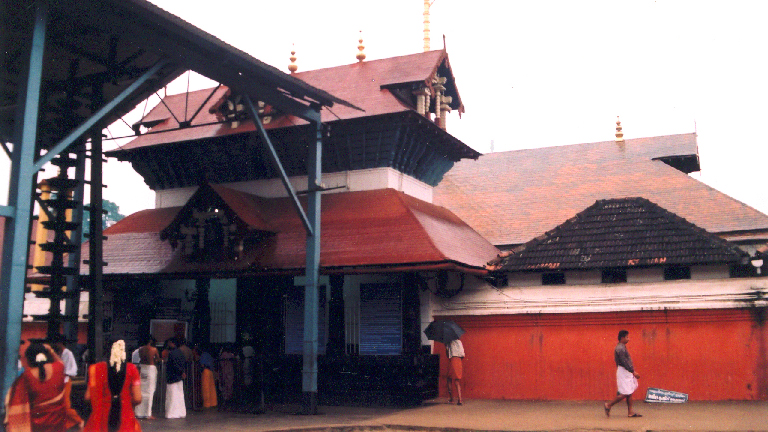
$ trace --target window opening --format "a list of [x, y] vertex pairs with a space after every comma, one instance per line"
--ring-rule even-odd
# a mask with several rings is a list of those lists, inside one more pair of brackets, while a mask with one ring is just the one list
[[565, 284], [565, 273], [561, 272], [554, 273], [542, 273], [542, 285], [561, 285]]

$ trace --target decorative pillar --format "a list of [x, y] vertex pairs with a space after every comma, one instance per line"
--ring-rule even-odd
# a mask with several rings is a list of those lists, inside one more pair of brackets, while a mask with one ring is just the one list
[[452, 101], [452, 96], [443, 96], [441, 99], [440, 112], [441, 110], [440, 122], [440, 126], [443, 130], [447, 130], [447, 117], [451, 110], [450, 104]]
[[446, 89], [444, 85], [447, 79], [443, 77], [436, 76], [434, 83], [433, 88], [435, 92], [435, 121], [440, 127], [444, 128], [442, 125], [443, 123], [441, 119], [443, 114], [442, 109], [442, 98], [443, 94]]
[[431, 93], [428, 87], [422, 87], [412, 92], [416, 97], [416, 109], [419, 114], [423, 116], [427, 116], [429, 109], [429, 97]]

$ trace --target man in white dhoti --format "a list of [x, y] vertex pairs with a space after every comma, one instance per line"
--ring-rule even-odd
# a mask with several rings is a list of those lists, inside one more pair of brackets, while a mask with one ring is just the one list
[[156, 419], [152, 414], [153, 400], [157, 382], [157, 364], [159, 361], [159, 352], [155, 346], [156, 342], [155, 337], [149, 336], [147, 343], [138, 349], [140, 368], [141, 388], [142, 400], [140, 405], [136, 406], [135, 413], [137, 418], [148, 419]]
[[183, 352], [179, 347], [178, 339], [174, 338], [168, 341], [170, 351], [167, 362], [166, 369], [166, 398], [165, 402], [166, 414], [166, 418], [182, 418], [186, 417], [186, 411], [183, 380], [186, 376], [186, 360]]
[[621, 330], [618, 334], [618, 343], [614, 352], [614, 359], [617, 366], [617, 396], [610, 402], [604, 404], [605, 415], [610, 418], [610, 411], [613, 405], [617, 404], [622, 400], [626, 400], [628, 411], [628, 417], [641, 417], [641, 415], [633, 411], [632, 394], [637, 388], [639, 375], [635, 370], [630, 356], [626, 346], [629, 341], [629, 332], [626, 330]]

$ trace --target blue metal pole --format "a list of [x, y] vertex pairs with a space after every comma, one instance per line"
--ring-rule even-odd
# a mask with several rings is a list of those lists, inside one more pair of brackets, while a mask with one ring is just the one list
[[0, 381], [2, 385], [2, 395], [6, 394], [16, 376], [17, 370], [17, 355], [19, 347], [29, 244], [29, 230], [31, 218], [33, 187], [36, 171], [34, 167], [35, 149], [43, 64], [43, 58], [48, 11], [46, 1], [37, 1], [37, 8], [31, 43], [29, 69], [27, 77], [25, 97], [20, 97], [20, 107], [23, 111], [16, 125], [11, 162], [11, 174], [9, 190], [9, 206], [14, 209], [12, 217], [6, 219], [2, 261], [2, 273], [0, 273], [0, 332], [4, 337], [0, 354]]
[[[276, 151], [267, 134], [250, 97], [245, 94], [244, 100], [255, 125], [258, 133], [266, 146], [274, 167], [280, 175], [281, 180], [308, 234], [312, 236], [312, 229], [311, 224], [300, 203], [297, 195], [293, 188]], [[310, 189], [312, 189], [312, 185], [310, 181]]]
[[304, 312], [303, 359], [302, 384], [304, 399], [305, 414], [317, 414], [317, 387], [318, 371], [317, 367], [319, 310], [318, 305], [318, 288], [320, 253], [321, 219], [321, 192], [318, 185], [321, 184], [322, 126], [321, 122], [311, 122], [315, 127], [315, 145], [309, 145], [308, 166], [308, 202], [307, 206], [308, 218], [312, 228], [307, 237], [306, 246], [306, 278]]

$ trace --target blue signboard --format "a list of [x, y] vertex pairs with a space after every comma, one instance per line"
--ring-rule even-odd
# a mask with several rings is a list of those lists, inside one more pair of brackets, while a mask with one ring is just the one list
[[402, 348], [402, 320], [401, 289], [400, 285], [381, 284], [360, 284], [360, 336], [359, 355], [400, 355]]
[[688, 394], [666, 390], [655, 388], [648, 388], [646, 395], [645, 402], [654, 403], [683, 403], [687, 402], [688, 398]]
[[[288, 290], [285, 301], [285, 354], [303, 354], [304, 305], [304, 292], [305, 288], [301, 285]], [[318, 348], [318, 354], [324, 354], [326, 350], [327, 336], [326, 297], [326, 286], [318, 286], [319, 295]]]

